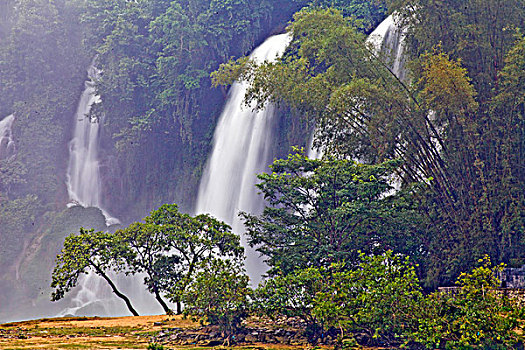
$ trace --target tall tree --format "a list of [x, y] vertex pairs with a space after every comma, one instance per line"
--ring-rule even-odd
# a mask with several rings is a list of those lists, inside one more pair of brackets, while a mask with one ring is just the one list
[[290, 273], [299, 268], [328, 266], [333, 263], [346, 261], [350, 264], [357, 261], [360, 250], [370, 253], [390, 249], [417, 254], [418, 243], [416, 237], [420, 219], [414, 209], [401, 195], [394, 196], [387, 193], [392, 189], [388, 182], [388, 178], [399, 164], [398, 160], [371, 166], [360, 164], [345, 160], [329, 159], [323, 160], [311, 160], [299, 153], [291, 155], [286, 160], [276, 160], [271, 167], [273, 173], [258, 175], [261, 182], [258, 186], [268, 203], [262, 215], [257, 216], [243, 213], [250, 244], [256, 246], [258, 251], [268, 258], [267, 263], [271, 267], [270, 274]]

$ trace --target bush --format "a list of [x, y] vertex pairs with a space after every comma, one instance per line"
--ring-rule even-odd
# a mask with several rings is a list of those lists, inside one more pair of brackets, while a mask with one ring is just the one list
[[149, 344], [148, 345], [147, 350], [164, 350], [164, 346], [160, 344], [156, 343], [151, 343]]
[[504, 298], [497, 290], [500, 281], [496, 278], [496, 272], [502, 269], [503, 265], [493, 267], [488, 256], [479, 260], [481, 266], [474, 269], [469, 273], [462, 273], [456, 282], [458, 288], [449, 293], [436, 292], [429, 295], [423, 300], [416, 315], [418, 319], [418, 329], [409, 336], [415, 342], [422, 344], [428, 348], [453, 349], [507, 349], [516, 345], [519, 339], [515, 330], [521, 325], [517, 317], [524, 312], [515, 300]]
[[354, 342], [354, 335], [359, 335], [359, 343], [390, 345], [399, 344], [403, 342], [407, 330], [415, 327], [414, 312], [417, 308], [422, 295], [415, 269], [407, 257], [388, 251], [380, 255], [360, 255], [360, 262], [356, 267], [346, 268], [340, 264], [332, 266], [328, 285], [326, 291], [316, 296], [314, 314], [324, 321], [326, 326], [331, 326], [340, 330], [340, 343], [341, 347], [345, 342]]
[[290, 317], [294, 316], [302, 318], [306, 323], [306, 334], [310, 342], [314, 343], [326, 334], [333, 335], [339, 333], [339, 345], [355, 343], [354, 334], [360, 334], [359, 341], [369, 343], [398, 344], [403, 342], [404, 332], [416, 326], [412, 316], [422, 296], [414, 268], [405, 257], [388, 251], [381, 255], [367, 256], [361, 252], [358, 265], [335, 264], [327, 268], [310, 268], [299, 270], [287, 275], [279, 276], [269, 280], [257, 290], [256, 304], [261, 311], [271, 316], [281, 315]]
[[323, 332], [323, 326], [321, 321], [313, 312], [315, 305], [314, 301], [318, 293], [326, 289], [324, 277], [325, 269], [308, 268], [295, 271], [289, 274], [277, 276], [267, 280], [257, 288], [255, 295], [254, 308], [256, 312], [268, 316], [272, 318], [277, 316], [298, 317], [306, 323], [306, 335], [310, 343], [315, 343]]
[[197, 275], [184, 294], [184, 299], [185, 307], [184, 314], [199, 318], [201, 323], [207, 322], [213, 325], [217, 325], [226, 338], [227, 343], [230, 343], [233, 335], [237, 333], [243, 320], [248, 316], [249, 300], [252, 290], [248, 287], [249, 279], [239, 262], [229, 260], [213, 259], [207, 263]]

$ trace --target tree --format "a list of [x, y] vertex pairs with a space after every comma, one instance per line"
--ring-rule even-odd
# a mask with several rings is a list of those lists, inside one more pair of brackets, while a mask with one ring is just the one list
[[179, 212], [176, 204], [166, 204], [153, 211], [141, 222], [135, 223], [126, 228], [115, 233], [116, 240], [127, 254], [123, 255], [128, 273], [147, 273], [144, 282], [167, 313], [172, 312], [162, 298], [160, 294], [166, 294], [170, 300], [177, 304], [177, 313], [181, 313], [181, 302], [183, 293], [192, 281], [200, 265], [211, 259], [220, 258], [243, 259], [244, 250], [240, 244], [239, 236], [231, 232], [229, 226], [208, 215], [202, 214], [194, 217]]
[[207, 322], [212, 325], [217, 325], [226, 338], [226, 342], [229, 347], [233, 336], [237, 333], [242, 321], [248, 316], [249, 302], [249, 298], [253, 291], [248, 287], [249, 279], [239, 261], [234, 261], [227, 259], [212, 259], [205, 262], [201, 270], [197, 273], [195, 278], [184, 293], [183, 299], [186, 307], [184, 311], [185, 315], [199, 316], [202, 322]]
[[350, 264], [358, 260], [359, 250], [369, 253], [391, 249], [418, 254], [417, 250], [420, 245], [416, 239], [416, 234], [421, 220], [410, 203], [400, 194], [394, 196], [387, 193], [392, 189], [387, 179], [399, 165], [400, 161], [388, 161], [374, 166], [361, 164], [349, 160], [330, 158], [322, 160], [312, 160], [300, 153], [289, 155], [288, 159], [276, 160], [271, 167], [272, 173], [258, 175], [261, 182], [258, 186], [268, 204], [261, 215], [257, 216], [243, 213], [249, 243], [268, 258], [267, 262], [271, 269], [268, 274], [289, 273], [299, 268], [318, 267], [326, 267], [335, 262], [346, 261]]
[[137, 312], [133, 307], [129, 298], [119, 291], [114, 283], [108, 275], [108, 271], [112, 269], [119, 270], [119, 262], [123, 259], [127, 252], [111, 233], [99, 231], [95, 233], [93, 229], [89, 230], [81, 228], [79, 234], [66, 237], [62, 251], [57, 257], [56, 261], [56, 265], [53, 271], [51, 287], [54, 289], [51, 300], [56, 301], [62, 299], [64, 295], [77, 285], [79, 276], [90, 271], [95, 273], [101, 277], [109, 284], [116, 296], [120, 298], [125, 302], [128, 309], [134, 316], [138, 316]]
[[[354, 0], [313, 0], [308, 1], [308, 5], [313, 8], [333, 8], [339, 10], [346, 17], [350, 17], [359, 20], [359, 27], [363, 29], [367, 33], [371, 32], [384, 18], [387, 11], [385, 4], [380, 1]], [[294, 0], [294, 1], [305, 4], [305, 0]]]

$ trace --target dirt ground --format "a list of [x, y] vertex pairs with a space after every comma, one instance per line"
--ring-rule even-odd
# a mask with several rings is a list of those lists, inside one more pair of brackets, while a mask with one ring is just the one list
[[[172, 316], [161, 315], [157, 316], [149, 316], [106, 318], [93, 317], [44, 319], [4, 324], [0, 325], [0, 349], [112, 349], [147, 349], [151, 338], [163, 329], [178, 328], [186, 329], [197, 328], [199, 325], [179, 316]], [[298, 349], [303, 347], [297, 347], [274, 344], [254, 344], [249, 346], [245, 345], [236, 349]], [[178, 346], [164, 345], [164, 349], [210, 349], [210, 347]]]

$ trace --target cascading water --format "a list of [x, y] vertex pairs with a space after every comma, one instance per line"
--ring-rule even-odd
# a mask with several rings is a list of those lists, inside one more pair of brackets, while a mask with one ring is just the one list
[[403, 81], [406, 77], [404, 48], [405, 50], [405, 38], [406, 34], [405, 30], [396, 23], [396, 14], [394, 13], [387, 17], [369, 36], [367, 40], [370, 43], [374, 46], [375, 50], [381, 57], [387, 65], [398, 78]]
[[[374, 50], [378, 54], [380, 59], [389, 67], [394, 75], [402, 81], [406, 79], [405, 60], [404, 52], [405, 46], [405, 39], [406, 33], [404, 29], [399, 26], [396, 22], [396, 14], [391, 14], [377, 26], [375, 30], [367, 37], [367, 42], [373, 45]], [[313, 148], [313, 142], [315, 131], [315, 129], [310, 136], [310, 139], [308, 143], [308, 149], [307, 156], [312, 159], [318, 159], [322, 157], [323, 151]]]
[[[101, 208], [101, 179], [99, 169], [98, 149], [99, 145], [100, 120], [96, 120], [89, 114], [93, 105], [100, 102], [100, 98], [95, 92], [94, 80], [98, 78], [99, 72], [92, 64], [88, 69], [88, 79], [85, 83], [85, 88], [81, 96], [74, 119], [75, 126], [73, 137], [69, 144], [70, 150], [69, 164], [67, 171], [67, 187], [70, 200], [69, 206], [80, 205], [86, 207], [97, 207], [103, 212], [107, 225], [118, 223], [117, 219], [112, 218], [106, 211]], [[74, 314], [80, 309], [95, 305], [107, 313], [107, 308], [101, 297], [96, 292], [100, 290], [100, 278], [91, 272], [79, 280], [79, 289], [72, 300], [73, 306], [62, 311], [60, 315]]]
[[71, 201], [70, 205], [80, 205], [86, 207], [97, 207], [102, 211], [106, 219], [107, 225], [118, 224], [118, 219], [111, 217], [102, 207], [101, 180], [99, 168], [99, 159], [98, 155], [99, 143], [99, 136], [101, 121], [93, 118], [90, 114], [91, 109], [94, 104], [100, 102], [100, 98], [95, 92], [94, 81], [100, 73], [92, 64], [88, 70], [88, 76], [89, 80], [85, 82], [85, 88], [81, 96], [75, 116], [75, 121], [74, 136], [70, 143], [70, 153], [69, 164], [67, 172], [67, 185], [69, 197]]
[[[234, 232], [241, 234], [244, 230], [243, 224], [237, 216], [239, 211], [243, 211], [251, 213], [260, 213], [264, 204], [262, 198], [258, 196], [255, 184], [257, 180], [256, 174], [266, 171], [269, 164], [272, 159], [271, 149], [273, 138], [274, 108], [271, 104], [259, 111], [253, 111], [253, 106], [245, 106], [244, 98], [249, 85], [245, 83], [235, 82], [230, 90], [230, 95], [219, 120], [214, 136], [213, 149], [201, 180], [195, 213], [208, 213], [231, 225]], [[250, 58], [258, 62], [275, 59], [283, 53], [292, 38], [287, 34], [281, 34], [269, 38], [252, 52]], [[257, 283], [266, 268], [254, 250], [247, 248], [247, 255], [246, 268], [253, 282]], [[242, 244], [247, 247], [244, 238]]]
[[0, 121], [0, 160], [7, 159], [11, 157], [15, 154], [15, 144], [12, 135], [12, 125], [15, 119], [14, 115], [9, 115]]
[[323, 151], [322, 150], [315, 147], [314, 144], [315, 133], [315, 129], [314, 129], [311, 134], [309, 140], [307, 144], [308, 145], [307, 152], [306, 154], [309, 159], [321, 159], [323, 155]]

